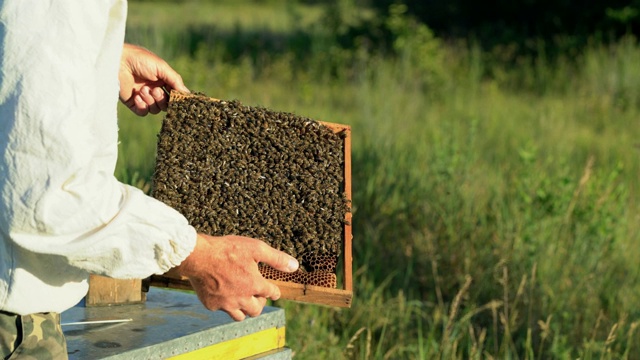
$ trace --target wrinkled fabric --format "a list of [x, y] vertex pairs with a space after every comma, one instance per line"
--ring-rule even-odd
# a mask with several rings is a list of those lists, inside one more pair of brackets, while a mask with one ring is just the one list
[[1, 359], [16, 360], [63, 360], [68, 359], [66, 341], [60, 323], [60, 314], [56, 313], [42, 313], [26, 315], [18, 315], [0, 311], [0, 355]]
[[182, 262], [195, 246], [196, 232], [179, 213], [135, 188], [118, 182], [113, 175], [117, 158], [118, 132], [117, 124], [118, 72], [123, 45], [126, 16], [126, 0], [95, 0], [90, 2], [66, 0], [6, 0], [0, 3], [0, 309], [17, 314], [61, 312], [74, 305], [86, 294], [88, 273], [120, 278], [142, 278], [164, 272]]

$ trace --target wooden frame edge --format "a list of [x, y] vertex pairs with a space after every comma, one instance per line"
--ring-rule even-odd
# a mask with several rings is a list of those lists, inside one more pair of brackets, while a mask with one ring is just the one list
[[281, 299], [307, 303], [337, 307], [350, 308], [352, 303], [353, 294], [352, 291], [315, 286], [274, 280], [267, 280], [278, 286], [281, 292]]
[[[351, 148], [351, 127], [347, 125], [320, 121], [318, 122], [338, 133], [344, 131], [346, 134], [343, 147], [344, 157], [344, 187], [345, 195], [350, 203], [352, 200], [352, 177]], [[352, 265], [352, 242], [353, 238], [352, 231], [352, 211], [345, 212], [345, 222], [343, 240], [344, 276], [343, 283], [344, 290], [353, 293]]]
[[[281, 292], [281, 299], [307, 303], [347, 308], [351, 307], [353, 292], [348, 290], [330, 288], [273, 280], [267, 280], [278, 286]], [[193, 291], [191, 284], [187, 278], [176, 276], [167, 276], [171, 271], [164, 275], [154, 275], [150, 277], [150, 285], [153, 286]]]
[[[352, 253], [352, 212], [345, 212], [345, 223], [343, 237], [343, 270], [342, 289], [323, 287], [273, 280], [267, 280], [279, 286], [281, 292], [281, 299], [331, 306], [350, 308], [353, 296]], [[345, 132], [343, 149], [344, 153], [344, 187], [345, 195], [350, 203], [352, 199], [351, 154], [351, 127], [347, 125], [322, 121], [317, 121], [337, 133]], [[149, 286], [162, 287], [194, 291], [188, 279], [179, 275], [173, 269], [162, 275], [152, 275], [149, 279]], [[218, 99], [205, 97], [205, 96], [181, 93], [174, 90], [171, 94], [170, 101], [178, 100], [193, 97], [202, 97], [214, 101], [221, 101]]]

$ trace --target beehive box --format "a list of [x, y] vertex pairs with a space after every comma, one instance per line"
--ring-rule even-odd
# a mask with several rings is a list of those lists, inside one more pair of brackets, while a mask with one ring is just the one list
[[[215, 236], [234, 234], [256, 238], [297, 258], [301, 265], [297, 273], [285, 274], [260, 263], [259, 268], [263, 276], [280, 286], [283, 299], [350, 308], [352, 298], [351, 205], [351, 131], [349, 126], [318, 121], [288, 113], [273, 111], [265, 108], [245, 106], [239, 102], [213, 99], [201, 94], [183, 94], [172, 91], [168, 110], [158, 137], [156, 167], [153, 179], [153, 196], [180, 211], [199, 232]], [[187, 280], [170, 272], [164, 275], [151, 277], [151, 285], [191, 289]]]

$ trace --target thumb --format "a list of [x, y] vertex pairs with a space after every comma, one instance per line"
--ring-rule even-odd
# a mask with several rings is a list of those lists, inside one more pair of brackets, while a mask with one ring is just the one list
[[256, 261], [264, 263], [277, 270], [285, 272], [294, 272], [299, 268], [299, 264], [297, 260], [293, 257], [279, 250], [275, 249], [271, 247], [265, 243], [261, 243], [265, 245], [257, 247], [258, 251], [255, 258]]
[[171, 66], [166, 63], [164, 63], [162, 67], [158, 69], [158, 78], [162, 81], [169, 87], [169, 91], [172, 89], [185, 93], [190, 93], [190, 90], [185, 86], [182, 78], [180, 74], [175, 71]]

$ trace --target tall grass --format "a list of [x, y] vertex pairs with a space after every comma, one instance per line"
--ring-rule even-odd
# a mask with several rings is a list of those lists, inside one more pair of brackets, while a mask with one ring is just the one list
[[[340, 48], [325, 43], [303, 62], [293, 46], [299, 38], [314, 39], [321, 29], [295, 25], [292, 33], [255, 31], [255, 25], [230, 21], [238, 39], [266, 40], [275, 33], [284, 42], [274, 48], [255, 46], [251, 53], [228, 58], [228, 27], [207, 27], [205, 33], [181, 26], [161, 13], [195, 5], [204, 24], [210, 3], [202, 2], [155, 5], [159, 22], [140, 21], [148, 3], [130, 5], [129, 37], [166, 57], [194, 91], [353, 126], [354, 297], [352, 309], [338, 309], [279, 301], [287, 315], [287, 344], [299, 359], [475, 359], [498, 358], [529, 359], [637, 359], [640, 352], [640, 302], [638, 177], [640, 173], [639, 144], [640, 46], [632, 37], [613, 45], [592, 44], [576, 56], [551, 62], [544, 59], [520, 59], [514, 67], [500, 67], [475, 47], [443, 43], [423, 31], [405, 32], [405, 41], [396, 45], [400, 56], [392, 57], [354, 51], [346, 55]], [[144, 186], [153, 172], [154, 146], [162, 115], [139, 120], [122, 108], [121, 115], [121, 156], [117, 175], [124, 180]], [[228, 18], [260, 16], [261, 8], [224, 5]], [[197, 36], [198, 48], [192, 53], [176, 40]], [[324, 53], [334, 56], [329, 65]], [[288, 14], [307, 11], [303, 7]]]

